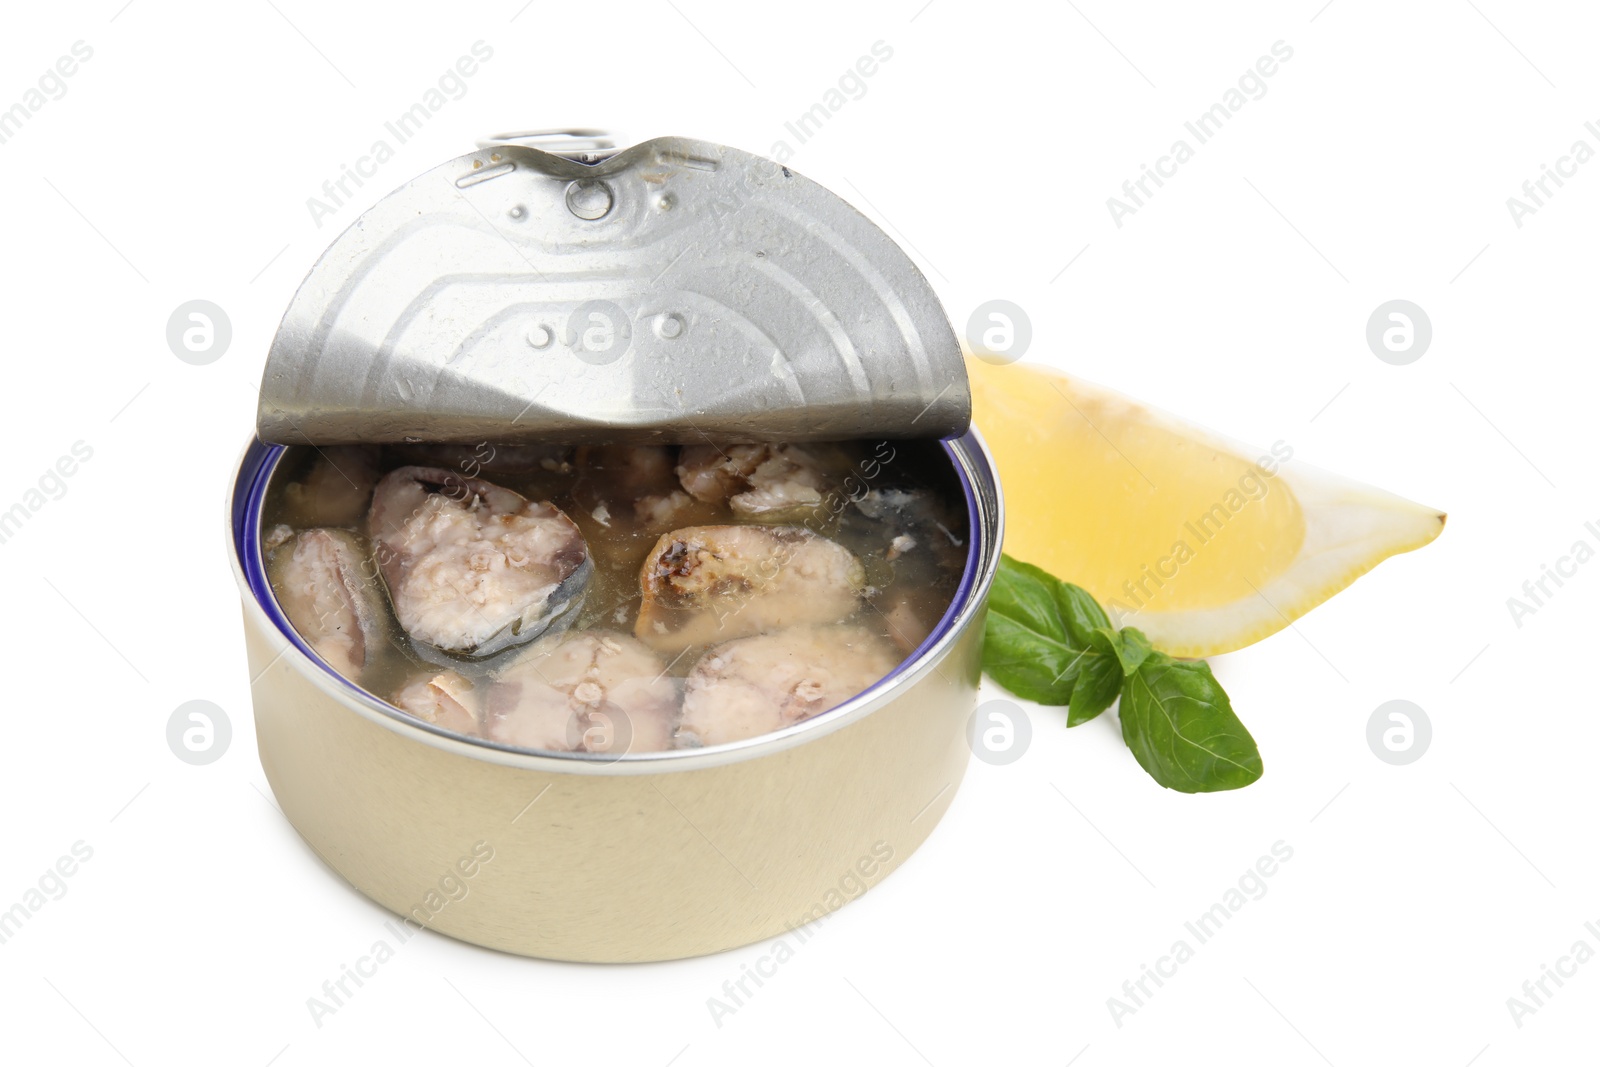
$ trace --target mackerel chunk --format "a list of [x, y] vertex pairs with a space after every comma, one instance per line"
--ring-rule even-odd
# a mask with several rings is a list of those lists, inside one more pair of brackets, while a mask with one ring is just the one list
[[271, 551], [268, 562], [269, 579], [282, 609], [295, 630], [335, 672], [353, 681], [358, 680], [384, 634], [385, 616], [381, 591], [375, 577], [364, 566], [367, 557], [357, 537], [343, 530], [309, 529], [279, 542]]
[[752, 517], [788, 514], [790, 518], [821, 507], [826, 480], [823, 461], [812, 451], [801, 445], [733, 445], [722, 448], [705, 444], [684, 447], [676, 470], [684, 490], [697, 500], [709, 503], [727, 503], [735, 513]]
[[474, 735], [478, 732], [478, 706], [481, 698], [471, 682], [454, 671], [417, 674], [401, 687], [391, 703], [416, 718], [461, 734]]
[[678, 682], [667, 674], [667, 665], [649, 649], [628, 635], [592, 630], [543, 638], [523, 652], [497, 676], [486, 700], [484, 732], [489, 739], [517, 747], [558, 752], [584, 752], [618, 755], [671, 749], [678, 708]]
[[628, 533], [644, 529], [656, 534], [693, 520], [695, 512], [711, 512], [710, 508], [698, 504], [680, 487], [673, 466], [674, 450], [666, 446], [612, 446], [581, 446], [575, 455], [579, 479], [573, 493], [581, 508], [602, 527]]
[[842, 703], [886, 676], [902, 658], [884, 639], [861, 627], [805, 625], [727, 642], [706, 651], [687, 677], [679, 735], [685, 744], [715, 745], [758, 736], [803, 721]]
[[485, 657], [535, 638], [577, 603], [593, 570], [581, 532], [565, 514], [548, 502], [534, 502], [492, 483], [444, 469], [410, 466], [391, 471], [377, 486], [368, 520], [376, 560], [401, 627], [416, 640], [448, 652]]
[[721, 641], [797, 624], [838, 622], [857, 611], [866, 580], [863, 565], [846, 548], [802, 526], [729, 525], [683, 528], [660, 537], [641, 569], [642, 601], [634, 633], [661, 653], [674, 653], [694, 645]]
[[366, 512], [379, 476], [380, 449], [375, 446], [328, 446], [317, 449], [317, 454], [304, 476], [286, 486], [284, 496], [284, 513], [288, 520], [298, 526], [355, 526]]

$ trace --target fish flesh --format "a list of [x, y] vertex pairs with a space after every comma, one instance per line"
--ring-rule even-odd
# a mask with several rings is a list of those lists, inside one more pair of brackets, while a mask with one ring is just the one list
[[902, 658], [885, 640], [860, 626], [804, 625], [726, 642], [705, 652], [685, 680], [679, 738], [687, 744], [714, 745], [759, 736], [810, 718], [855, 696], [892, 671]]
[[912, 551], [929, 551], [937, 566], [958, 569], [963, 568], [967, 546], [963, 533], [955, 532], [962, 527], [948, 507], [926, 489], [879, 488], [870, 490], [852, 499], [855, 510], [879, 528], [889, 532], [885, 559], [892, 562]]
[[893, 594], [887, 609], [882, 611], [883, 619], [890, 638], [903, 653], [908, 654], [921, 644], [931, 633], [931, 628], [924, 619], [910, 597], [903, 592]]
[[414, 676], [396, 694], [391, 703], [405, 712], [432, 724], [461, 734], [474, 735], [478, 733], [478, 715], [479, 695], [470, 681], [453, 670], [438, 673], [428, 672]]
[[317, 448], [317, 454], [304, 476], [286, 486], [284, 492], [285, 515], [294, 525], [355, 526], [366, 512], [380, 474], [381, 450], [376, 446], [329, 446]]
[[347, 679], [358, 680], [379, 643], [385, 638], [385, 616], [381, 591], [367, 563], [367, 555], [359, 539], [345, 530], [314, 528], [282, 541], [272, 550], [268, 562], [269, 579], [281, 608], [294, 628], [329, 666]]
[[801, 445], [733, 445], [722, 448], [709, 444], [684, 446], [676, 470], [684, 491], [698, 500], [712, 504], [726, 502], [735, 513], [754, 517], [785, 512], [817, 511], [822, 504], [827, 479], [821, 459]]
[[678, 684], [659, 657], [642, 643], [624, 634], [590, 629], [581, 633], [547, 636], [519, 654], [513, 662], [498, 673], [485, 701], [484, 735], [489, 739], [519, 748], [618, 755], [671, 749], [679, 703]]
[[634, 634], [658, 651], [672, 653], [696, 644], [721, 641], [797, 624], [838, 622], [857, 612], [865, 585], [865, 571], [860, 561], [845, 547], [802, 526], [726, 525], [682, 528], [660, 537], [640, 571], [642, 599]]
[[575, 463], [580, 476], [572, 491], [581, 509], [602, 526], [631, 532], [637, 528], [653, 529], [657, 533], [692, 522], [694, 514], [710, 512], [680, 487], [674, 468], [674, 449], [668, 446], [586, 446], [578, 448]]
[[374, 555], [401, 627], [414, 639], [444, 651], [471, 656], [488, 656], [539, 637], [556, 619], [572, 611], [594, 570], [580, 531], [564, 513], [548, 502], [533, 502], [501, 486], [440, 468], [409, 466], [390, 472], [377, 485], [368, 519]]

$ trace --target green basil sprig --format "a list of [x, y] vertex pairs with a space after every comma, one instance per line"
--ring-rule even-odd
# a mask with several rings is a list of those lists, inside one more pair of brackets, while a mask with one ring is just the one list
[[1145, 635], [1133, 627], [1114, 628], [1098, 603], [1084, 589], [1057, 579], [1037, 567], [1003, 556], [989, 604], [983, 661], [985, 671], [1009, 691], [1040, 704], [1066, 706], [1069, 728], [1093, 719], [1120, 698], [1119, 714], [1123, 739], [1146, 772], [1164, 787], [1191, 793], [1237, 789], [1258, 780], [1263, 772], [1259, 751], [1205, 662], [1177, 660], [1153, 649]]

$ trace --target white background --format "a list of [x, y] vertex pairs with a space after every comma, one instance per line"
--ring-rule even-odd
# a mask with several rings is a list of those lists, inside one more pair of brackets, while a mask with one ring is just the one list
[[[2, 511], [80, 440], [94, 455], [0, 552], [9, 667], [1, 775], [0, 909], [15, 903], [78, 840], [94, 855], [0, 952], [0, 1053], [8, 1062], [301, 1064], [353, 1062], [1060, 1064], [1570, 1063], [1591, 1056], [1600, 963], [1586, 965], [1518, 1028], [1505, 1002], [1600, 920], [1592, 786], [1600, 720], [1590, 683], [1600, 562], [1589, 564], [1518, 628], [1505, 603], [1600, 520], [1593, 470], [1595, 234], [1600, 162], [1587, 165], [1519, 229], [1505, 203], [1600, 118], [1595, 15], [1583, 6], [1454, 0], [1132, 5], [918, 0], [768, 6], [720, 1], [343, 5], [108, 0], [10, 9], [0, 44], [0, 107], [10, 106], [79, 39], [94, 55], [0, 152], [7, 326]], [[1261, 445], [1283, 438], [1304, 458], [1449, 511], [1437, 543], [1387, 563], [1289, 630], [1214, 664], [1266, 758], [1265, 778], [1239, 793], [1192, 797], [1157, 788], [1120, 743], [1112, 714], [1068, 733], [1060, 709], [1032, 708], [1033, 747], [1013, 766], [974, 765], [942, 826], [900, 872], [833, 917], [739, 1012], [715, 1025], [705, 1003], [767, 947], [674, 964], [611, 968], [529, 962], [421, 934], [319, 1029], [305, 1001], [380, 936], [387, 916], [318, 863], [273, 805], [255, 754], [236, 591], [226, 565], [220, 513], [231, 466], [253, 426], [256, 381], [277, 318], [319, 250], [367, 203], [496, 129], [606, 124], [633, 138], [683, 133], [767, 154], [788, 139], [794, 167], [857, 204], [913, 252], [959, 326], [982, 300], [1014, 300], [1032, 316], [1031, 359], [1052, 363]], [[455, 99], [321, 230], [305, 203], [481, 38], [495, 53]], [[1121, 229], [1105, 203], [1281, 39], [1294, 58]], [[1215, 939], [1119, 1028], [1106, 1005], [1280, 839], [1294, 854]], [[1433, 320], [1433, 346], [1409, 367], [1380, 363], [1363, 340], [1370, 311], [1393, 297], [1417, 301]], [[232, 719], [233, 747], [210, 767], [181, 764], [164, 741], [167, 716], [189, 699], [214, 700]], [[208, 367], [180, 363], [164, 341], [171, 310], [195, 297], [217, 302], [233, 321], [232, 348]], [[1421, 761], [1394, 768], [1367, 749], [1367, 717], [1395, 697], [1425, 708], [1435, 737]], [[809, 143], [784, 130], [881, 39], [894, 55]]]

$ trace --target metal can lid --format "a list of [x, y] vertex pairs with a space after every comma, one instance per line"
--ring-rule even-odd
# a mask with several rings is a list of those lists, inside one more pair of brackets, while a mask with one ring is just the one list
[[658, 138], [620, 151], [597, 130], [509, 133], [419, 176], [378, 202], [332, 243], [295, 293], [271, 346], [262, 381], [257, 430], [264, 442], [321, 444], [417, 441], [671, 443], [953, 436], [968, 429], [971, 398], [959, 345], [935, 293], [910, 259], [885, 233], [839, 197], [781, 164], [732, 148], [685, 138]]

